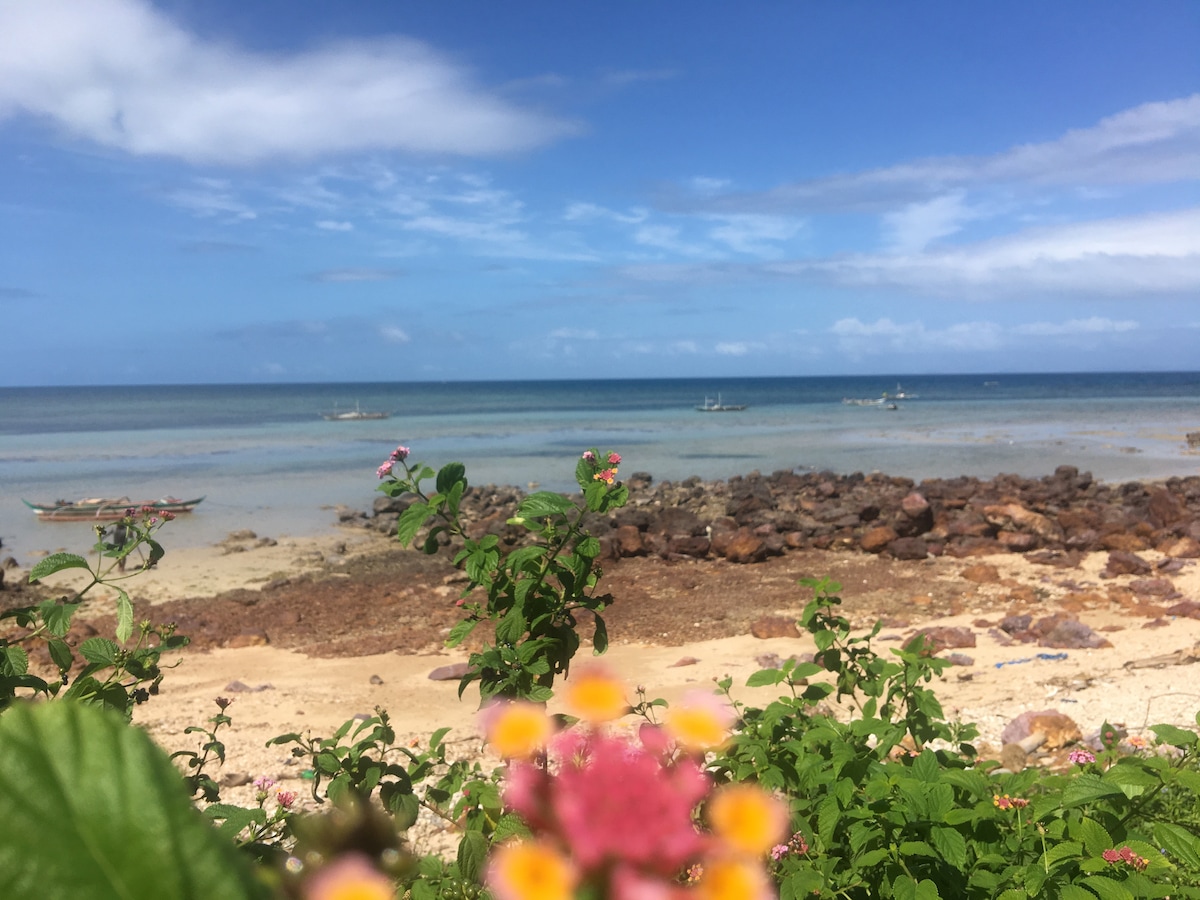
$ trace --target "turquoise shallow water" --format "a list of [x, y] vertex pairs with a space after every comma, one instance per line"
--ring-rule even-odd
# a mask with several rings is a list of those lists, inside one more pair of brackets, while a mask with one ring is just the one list
[[[366, 509], [375, 497], [375, 468], [400, 442], [413, 448], [414, 457], [436, 466], [454, 459], [466, 463], [471, 481], [570, 489], [575, 456], [590, 445], [623, 453], [622, 472], [647, 471], [660, 481], [698, 475], [706, 479], [780, 469], [884, 472], [920, 478], [1009, 473], [1041, 477], [1061, 464], [1073, 464], [1108, 482], [1200, 474], [1200, 454], [1187, 449], [1184, 434], [1200, 429], [1200, 373], [907, 376], [901, 388], [919, 397], [898, 402], [898, 410], [842, 404], [842, 398], [873, 398], [898, 389], [895, 377], [472, 383], [0, 389], [0, 537], [7, 553], [84, 546], [91, 540], [87, 525], [38, 523], [19, 501], [92, 496], [207, 496], [196, 512], [173, 522], [164, 538], [175, 547], [213, 543], [232, 530], [247, 527], [274, 537], [332, 531], [336, 503]], [[327, 422], [318, 413], [357, 405], [392, 413], [385, 421]], [[719, 393], [724, 403], [748, 405], [742, 413], [703, 414], [693, 408]]]

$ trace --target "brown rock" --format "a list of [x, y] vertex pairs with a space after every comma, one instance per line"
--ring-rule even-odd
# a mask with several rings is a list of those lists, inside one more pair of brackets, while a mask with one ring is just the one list
[[794, 620], [780, 616], [766, 616], [755, 621], [750, 628], [751, 635], [758, 639], [799, 637], [798, 628]]
[[911, 519], [919, 519], [930, 514], [930, 505], [926, 498], [918, 492], [914, 491], [905, 496], [901, 502], [901, 509], [904, 515]]
[[1122, 575], [1146, 575], [1152, 571], [1150, 564], [1144, 559], [1131, 552], [1120, 550], [1113, 550], [1109, 555], [1103, 575], [1107, 577], [1112, 577]]
[[1178, 594], [1174, 584], [1169, 578], [1140, 578], [1132, 581], [1128, 584], [1128, 588], [1136, 595], [1163, 597], [1168, 597]]
[[1012, 552], [1022, 553], [1035, 549], [1039, 543], [1036, 535], [1030, 533], [1001, 530], [997, 535], [997, 540]]
[[1015, 503], [984, 507], [983, 513], [988, 522], [1003, 529], [1026, 531], [1046, 541], [1057, 542], [1063, 540], [1063, 530], [1057, 522]]
[[925, 541], [919, 537], [901, 537], [891, 542], [887, 548], [888, 552], [893, 558], [903, 560], [922, 560], [928, 557], [928, 548]]
[[695, 665], [699, 663], [700, 659], [690, 656], [684, 656], [668, 666], [672, 668], [677, 667], [685, 667]]
[[1006, 743], [1016, 743], [1025, 739], [1034, 733], [1039, 732], [1045, 736], [1044, 747], [1049, 750], [1057, 749], [1079, 741], [1082, 737], [1079, 727], [1070, 717], [1055, 710], [1023, 712], [1006, 726], [1001, 735], [1001, 740]]
[[1188, 536], [1168, 541], [1160, 548], [1164, 555], [1173, 559], [1191, 559], [1200, 558], [1200, 541]]
[[1115, 552], [1121, 552], [1131, 554], [1148, 549], [1149, 545], [1144, 539], [1135, 534], [1121, 531], [1118, 531], [1103, 535], [1100, 539], [1100, 545], [1105, 549]]
[[269, 639], [266, 633], [260, 630], [256, 630], [233, 635], [226, 643], [227, 647], [236, 649], [257, 646], [263, 646], [269, 644]]
[[1002, 767], [1012, 772], [1020, 772], [1027, 766], [1027, 755], [1023, 748], [1017, 743], [1008, 743], [1002, 747], [999, 758]]
[[962, 578], [977, 584], [994, 584], [1000, 582], [1001, 578], [999, 571], [996, 566], [984, 563], [978, 563], [967, 567], [959, 574]]
[[738, 563], [750, 563], [759, 562], [767, 556], [767, 548], [764, 540], [748, 528], [740, 528], [731, 538], [725, 548], [724, 557], [731, 562]]
[[642, 538], [642, 534], [636, 525], [626, 524], [618, 526], [616, 533], [616, 546], [618, 554], [623, 557], [630, 557], [645, 555], [645, 548]]
[[1188, 511], [1175, 497], [1162, 488], [1152, 488], [1150, 494], [1147, 509], [1148, 516], [1153, 524], [1158, 528], [1169, 527], [1185, 520], [1188, 516]]
[[976, 637], [973, 631], [967, 627], [935, 626], [918, 630], [914, 637], [923, 636], [932, 653], [937, 654], [946, 649], [965, 648], [972, 648], [976, 646]]
[[429, 680], [440, 681], [454, 681], [459, 680], [468, 672], [470, 668], [468, 663], [463, 662], [439, 667], [431, 671], [427, 677]]
[[888, 526], [876, 526], [865, 531], [860, 539], [860, 546], [863, 551], [871, 553], [881, 553], [893, 541], [897, 539], [896, 531]]

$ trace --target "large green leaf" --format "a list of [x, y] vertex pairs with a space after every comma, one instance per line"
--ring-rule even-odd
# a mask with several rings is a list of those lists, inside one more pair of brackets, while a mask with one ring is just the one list
[[34, 566], [30, 573], [29, 580], [33, 582], [60, 571], [71, 568], [91, 569], [86, 558], [77, 555], [59, 552], [49, 555]]
[[193, 808], [178, 770], [144, 732], [128, 725], [120, 716], [71, 702], [55, 701], [34, 706], [16, 705], [0, 717], [0, 897], [107, 900], [214, 898], [233, 900], [263, 896], [241, 858]]
[[538, 518], [564, 514], [575, 508], [574, 503], [564, 496], [553, 492], [542, 491], [530, 495], [521, 502], [518, 508], [518, 514], [526, 518]]

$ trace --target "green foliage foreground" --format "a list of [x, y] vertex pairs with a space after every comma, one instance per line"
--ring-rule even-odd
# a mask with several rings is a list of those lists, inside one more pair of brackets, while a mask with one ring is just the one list
[[[452, 759], [441, 729], [422, 747], [399, 746], [387, 712], [348, 722], [328, 738], [293, 732], [274, 739], [313, 769], [312, 799], [320, 812], [296, 812], [295, 796], [262, 783], [256, 807], [224, 803], [209, 769], [225, 760], [221, 732], [234, 726], [223, 705], [207, 724], [189, 729], [200, 744], [168, 755], [128, 720], [162, 677], [159, 655], [184, 643], [170, 628], [134, 627], [126, 594], [118, 594], [118, 634], [84, 642], [76, 656], [64, 639], [73, 614], [121, 556], [145, 552], [146, 566], [163, 556], [150, 524], [131, 511], [129, 538], [118, 548], [99, 539], [96, 567], [66, 553], [42, 562], [35, 577], [63, 568], [89, 568], [93, 583], [74, 596], [2, 612], [12, 626], [0, 642], [0, 898], [185, 898], [482, 897], [492, 847], [531, 834], [503, 800], [507, 768], [486, 769], [475, 759]], [[919, 640], [884, 655], [870, 645], [878, 630], [856, 637], [839, 611], [838, 584], [806, 582], [813, 595], [800, 620], [816, 645], [814, 660], [756, 672], [748, 686], [779, 686], [782, 696], [760, 708], [740, 703], [728, 678], [717, 687], [737, 720], [722, 749], [698, 758], [714, 783], [758, 783], [787, 802], [791, 834], [765, 860], [781, 898], [1054, 898], [1078, 900], [1200, 896], [1200, 748], [1195, 730], [1155, 725], [1152, 745], [1134, 749], [1111, 740], [1095, 754], [1081, 749], [1070, 772], [1006, 772], [975, 754], [973, 726], [947, 721], [932, 686], [945, 665]], [[400, 447], [380, 470], [383, 491], [412, 501], [399, 523], [399, 539], [435, 553], [448, 539], [470, 582], [460, 601], [465, 616], [450, 643], [487, 621], [496, 638], [473, 655], [460, 692], [477, 682], [481, 700], [547, 701], [581, 645], [575, 613], [599, 614], [612, 599], [598, 592], [600, 546], [583, 528], [584, 516], [620, 507], [628, 495], [616, 479], [617, 454], [585, 453], [577, 468], [582, 500], [541, 493], [527, 497], [511, 524], [525, 528], [533, 543], [506, 550], [495, 536], [469, 538], [458, 508], [469, 487], [462, 466], [408, 466], [408, 449]], [[413, 857], [404, 837], [423, 811], [461, 829], [456, 858]], [[58, 680], [31, 673], [29, 646], [45, 642]], [[640, 695], [631, 714], [654, 720], [666, 704]], [[853, 714], [835, 718], [822, 703], [833, 696]], [[596, 614], [595, 651], [605, 646], [603, 623]], [[695, 892], [680, 871], [677, 893]], [[744, 897], [731, 887], [712, 896]]]

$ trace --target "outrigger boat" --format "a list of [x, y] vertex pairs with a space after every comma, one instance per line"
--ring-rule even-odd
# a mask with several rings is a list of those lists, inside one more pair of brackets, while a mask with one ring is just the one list
[[326, 420], [331, 421], [344, 421], [375, 420], [386, 419], [390, 417], [390, 413], [379, 411], [362, 411], [356, 402], [355, 409], [342, 412], [335, 408], [333, 412], [322, 413], [322, 417]]
[[710, 398], [706, 397], [703, 405], [694, 407], [697, 411], [706, 412], [726, 412], [741, 411], [747, 408], [745, 405], [726, 405], [722, 403], [720, 394], [719, 393], [715, 404]]
[[39, 519], [49, 521], [114, 521], [124, 518], [128, 509], [140, 510], [147, 507], [156, 512], [184, 513], [192, 511], [205, 497], [186, 500], [170, 497], [153, 500], [134, 501], [126, 497], [112, 499], [108, 498], [93, 498], [74, 501], [59, 500], [49, 504], [36, 504], [26, 500], [21, 501], [33, 511]]

